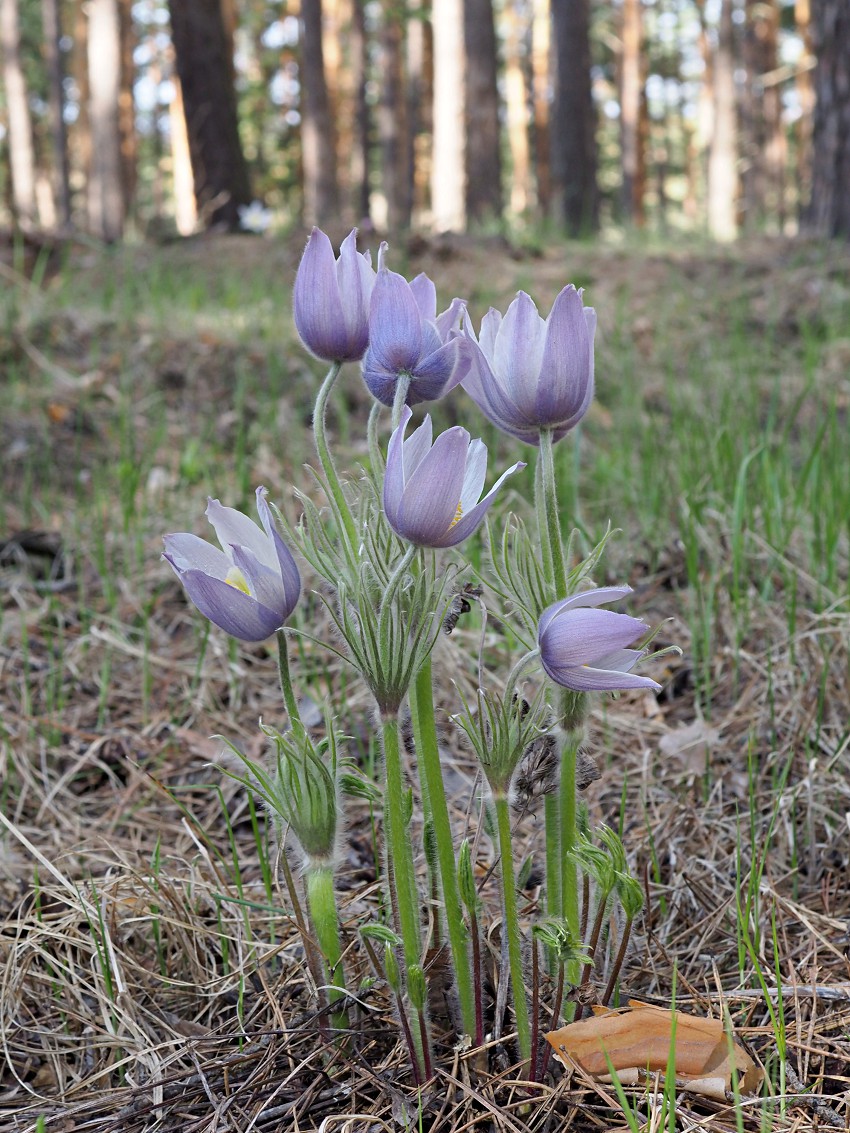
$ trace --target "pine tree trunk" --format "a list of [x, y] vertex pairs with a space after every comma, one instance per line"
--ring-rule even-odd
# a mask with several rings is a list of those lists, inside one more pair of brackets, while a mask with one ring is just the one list
[[642, 226], [644, 221], [643, 200], [644, 178], [642, 174], [644, 166], [642, 118], [643, 84], [643, 38], [641, 0], [623, 0], [621, 32], [620, 107], [620, 127], [622, 162], [622, 207], [625, 221]]
[[138, 145], [135, 121], [135, 105], [134, 94], [135, 72], [134, 52], [136, 43], [132, 12], [133, 0], [119, 0], [120, 64], [120, 89], [118, 110], [120, 139], [122, 185], [125, 215], [130, 215], [135, 203], [138, 175]]
[[529, 130], [528, 101], [525, 74], [522, 61], [522, 44], [527, 28], [515, 0], [508, 0], [504, 15], [506, 27], [505, 46], [505, 85], [508, 140], [511, 157], [510, 208], [513, 215], [522, 216], [531, 206], [533, 201]]
[[3, 73], [8, 120], [9, 150], [13, 208], [16, 222], [23, 228], [32, 227], [36, 221], [36, 175], [33, 136], [27, 88], [20, 55], [20, 30], [18, 0], [0, 0], [0, 37], [2, 41]]
[[409, 162], [410, 151], [407, 141], [406, 101], [404, 77], [404, 31], [396, 0], [384, 0], [380, 38], [380, 61], [379, 72], [382, 77], [381, 97], [378, 112], [378, 128], [382, 157], [382, 181], [387, 210], [386, 224], [390, 232], [395, 233], [410, 227], [412, 204], [412, 189]]
[[89, 113], [90, 95], [88, 63], [88, 24], [87, 9], [82, 0], [78, 0], [74, 9], [72, 64], [74, 82], [77, 89], [78, 107], [78, 115], [69, 132], [69, 153], [72, 171], [76, 171], [84, 184], [88, 184], [90, 174], [92, 153], [91, 126]]
[[118, 0], [88, 0], [89, 115], [92, 143], [92, 151], [88, 187], [88, 205], [89, 227], [93, 234], [110, 243], [122, 237], [125, 217], [119, 122], [119, 107], [121, 63]]
[[465, 117], [466, 139], [465, 166], [466, 195], [465, 200], [468, 221], [482, 221], [500, 219], [502, 208], [501, 169], [501, 148], [497, 78], [497, 50], [492, 0], [464, 0], [464, 43], [466, 59], [465, 80]]
[[195, 189], [185, 111], [179, 77], [175, 74], [173, 78], [173, 96], [169, 109], [172, 176], [172, 186], [175, 222], [178, 233], [183, 236], [189, 236], [195, 231], [198, 220]]
[[69, 228], [71, 221], [71, 205], [69, 159], [64, 117], [64, 102], [63, 73], [60, 49], [61, 32], [59, 0], [42, 0], [42, 16], [48, 84], [48, 109], [50, 125], [51, 145], [53, 153], [53, 192], [58, 223], [61, 229]]
[[434, 73], [433, 90], [433, 149], [431, 179], [431, 190], [433, 221], [436, 232], [461, 231], [465, 228], [465, 199], [464, 168], [465, 141], [463, 11], [463, 0], [433, 0], [432, 11]]
[[591, 57], [589, 35], [589, 0], [557, 0], [552, 9], [555, 42], [556, 78], [551, 139], [551, 163], [553, 188], [552, 207], [557, 219], [564, 223], [569, 234], [578, 235], [598, 229], [599, 200], [597, 171], [596, 119], [591, 86]]
[[714, 103], [713, 126], [709, 150], [708, 173], [708, 224], [710, 234], [718, 241], [732, 241], [736, 235], [737, 155], [736, 104], [734, 70], [734, 46], [732, 0], [721, 0], [720, 21], [718, 31], [718, 41], [714, 59]]
[[350, 161], [350, 176], [355, 198], [355, 207], [358, 223], [364, 223], [370, 219], [370, 185], [369, 176], [370, 154], [370, 111], [367, 96], [368, 66], [368, 49], [365, 19], [365, 0], [352, 0], [351, 61], [351, 78], [354, 95], [354, 143], [352, 147]]
[[549, 215], [551, 188], [550, 163], [550, 132], [549, 109], [551, 43], [551, 16], [549, 0], [533, 0], [531, 64], [532, 68], [534, 119], [534, 169], [536, 178], [537, 203], [542, 215]]
[[810, 0], [795, 0], [794, 14], [796, 31], [803, 45], [803, 55], [798, 64], [796, 87], [800, 110], [796, 128], [796, 146], [797, 196], [798, 214], [802, 213], [803, 207], [811, 198], [812, 160], [812, 139], [815, 98], [812, 67], [815, 62], [811, 34], [811, 11]]
[[850, 8], [845, 0], [812, 0], [812, 33], [817, 62], [814, 75], [816, 101], [814, 114], [812, 194], [805, 225], [809, 231], [825, 236], [850, 238]]
[[239, 227], [239, 207], [251, 203], [251, 191], [247, 166], [240, 141], [230, 39], [223, 14], [221, 0], [168, 0], [177, 70], [181, 85], [198, 213], [206, 224], [223, 226], [232, 231]]
[[301, 130], [304, 195], [304, 219], [307, 224], [326, 225], [337, 217], [339, 202], [336, 162], [335, 132], [325, 74], [322, 31], [322, 0], [301, 0], [301, 18], [302, 46], [299, 76], [301, 87]]
[[786, 161], [786, 147], [781, 115], [781, 91], [775, 76], [778, 64], [779, 11], [774, 0], [747, 0], [744, 46], [744, 60], [747, 76], [746, 97], [744, 101], [744, 120], [747, 151], [742, 184], [746, 225], [751, 229], [771, 225], [781, 230], [784, 220], [784, 173]]
[[427, 18], [428, 10], [425, 0], [418, 0], [409, 8], [406, 61], [407, 71], [407, 125], [408, 167], [411, 184], [412, 211], [421, 215], [429, 206], [430, 170], [430, 149], [433, 95], [432, 97], [430, 42], [431, 25]]

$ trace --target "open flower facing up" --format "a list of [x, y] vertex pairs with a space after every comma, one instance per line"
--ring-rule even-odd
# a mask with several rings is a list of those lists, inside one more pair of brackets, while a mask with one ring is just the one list
[[631, 593], [629, 586], [596, 589], [576, 594], [551, 605], [541, 615], [538, 626], [538, 644], [542, 665], [548, 676], [560, 686], [579, 692], [623, 690], [635, 688], [660, 689], [659, 685], [650, 678], [634, 674], [630, 671], [644, 655], [646, 650], [625, 648], [646, 633], [649, 628], [644, 622], [626, 615], [596, 608]]
[[330, 240], [324, 232], [314, 226], [297, 271], [294, 288], [294, 318], [297, 331], [307, 349], [317, 357], [330, 362], [356, 361], [362, 358], [368, 344], [368, 321], [371, 296], [375, 281], [375, 274], [369, 253], [358, 253], [356, 246], [356, 230], [352, 230], [342, 243], [339, 257], [335, 258]]
[[467, 323], [465, 348], [470, 357], [470, 367], [461, 384], [492, 422], [504, 431], [528, 443], [538, 444], [540, 429], [551, 429], [554, 441], [560, 439], [580, 421], [592, 401], [594, 389], [594, 359], [593, 346], [596, 324], [595, 310], [583, 306], [580, 291], [570, 284], [559, 293], [547, 319], [541, 318], [531, 297], [520, 291], [503, 317], [492, 307], [483, 320], [477, 341]]
[[389, 441], [383, 493], [384, 510], [391, 527], [402, 538], [415, 545], [439, 548], [455, 546], [470, 536], [483, 520], [499, 489], [507, 477], [525, 467], [524, 463], [518, 462], [505, 471], [488, 493], [481, 499], [487, 469], [487, 449], [481, 440], [471, 440], [468, 431], [458, 425], [446, 430], [432, 444], [432, 423], [429, 415], [406, 441], [403, 435], [413, 413], [405, 405], [400, 422]]
[[369, 345], [362, 363], [363, 378], [372, 395], [385, 405], [393, 406], [399, 378], [405, 374], [411, 381], [405, 403], [410, 404], [437, 399], [460, 383], [470, 363], [466, 353], [461, 354], [455, 332], [459, 331], [464, 305], [460, 299], [454, 299], [448, 308], [438, 316], [435, 284], [423, 272], [409, 284], [400, 274], [388, 270], [383, 262], [387, 245], [382, 244], [378, 254], [378, 273], [372, 296], [369, 320]]
[[212, 499], [208, 500], [206, 515], [213, 527], [223, 550], [190, 533], [169, 534], [163, 537], [166, 547], [163, 556], [174, 569], [192, 601], [207, 618], [232, 636], [247, 641], [261, 641], [282, 627], [297, 603], [300, 590], [300, 578], [294, 559], [275, 528], [273, 518], [265, 499], [266, 489], [258, 486], [256, 497], [262, 528], [247, 516]]

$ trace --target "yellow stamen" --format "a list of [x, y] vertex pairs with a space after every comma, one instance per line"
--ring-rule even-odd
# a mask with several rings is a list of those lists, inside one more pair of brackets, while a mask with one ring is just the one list
[[463, 511], [462, 502], [459, 501], [457, 506], [456, 513], [450, 525], [450, 529], [454, 527], [459, 521], [463, 515]]
[[244, 593], [250, 596], [250, 590], [246, 579], [242, 571], [237, 566], [232, 566], [228, 571], [225, 580], [227, 584]]

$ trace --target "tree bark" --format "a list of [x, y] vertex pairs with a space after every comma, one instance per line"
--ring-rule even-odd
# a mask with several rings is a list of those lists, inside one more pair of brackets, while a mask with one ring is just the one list
[[196, 229], [198, 218], [189, 139], [180, 81], [178, 76], [174, 74], [173, 85], [173, 96], [169, 107], [172, 174], [172, 186], [175, 222], [179, 235], [190, 236]]
[[386, 223], [390, 232], [397, 233], [410, 227], [412, 207], [412, 184], [409, 147], [407, 141], [407, 103], [405, 95], [404, 66], [404, 29], [396, 0], [384, 0], [382, 7], [382, 21], [380, 35], [380, 72], [382, 79], [380, 101], [378, 109], [378, 129], [382, 159], [382, 186], [387, 208]]
[[552, 205], [556, 218], [563, 222], [570, 234], [577, 235], [596, 231], [599, 219], [599, 198], [597, 175], [596, 119], [591, 86], [591, 58], [589, 34], [589, 0], [557, 0], [552, 9], [555, 47], [556, 77], [551, 139]]
[[44, 40], [44, 51], [48, 81], [48, 108], [53, 159], [53, 192], [58, 223], [61, 229], [67, 229], [71, 222], [71, 203], [68, 149], [64, 118], [64, 105], [63, 72], [60, 48], [61, 30], [59, 0], [42, 0], [42, 16]]
[[351, 77], [354, 99], [353, 135], [354, 139], [350, 159], [350, 177], [355, 196], [355, 207], [358, 223], [368, 222], [371, 210], [369, 170], [370, 164], [370, 110], [367, 95], [368, 69], [368, 49], [365, 19], [365, 0], [352, 0], [351, 65]]
[[850, 8], [845, 0], [812, 0], [812, 33], [817, 62], [814, 74], [814, 84], [816, 99], [814, 114], [812, 196], [805, 219], [807, 230], [823, 236], [850, 238]]
[[181, 83], [198, 214], [206, 224], [223, 226], [232, 231], [239, 227], [239, 207], [251, 203], [251, 191], [248, 172], [239, 135], [236, 95], [232, 80], [233, 60], [220, 0], [168, 0], [177, 71]]
[[537, 203], [542, 215], [548, 215], [551, 195], [550, 156], [550, 125], [549, 116], [550, 96], [551, 14], [549, 0], [533, 0], [531, 61], [532, 65], [534, 120], [533, 146], [537, 196]]
[[307, 224], [325, 225], [337, 216], [339, 201], [336, 162], [335, 134], [325, 74], [322, 35], [322, 0], [301, 0], [301, 21], [302, 43], [299, 77], [301, 84], [301, 131], [304, 199], [304, 219]]
[[88, 189], [88, 205], [89, 227], [93, 234], [108, 242], [119, 240], [123, 233], [125, 214], [122, 177], [119, 117], [120, 77], [121, 66], [118, 0], [88, 0], [88, 25], [89, 114], [92, 144]]
[[465, 120], [466, 140], [465, 163], [465, 203], [468, 220], [479, 221], [499, 219], [502, 211], [501, 148], [497, 78], [497, 48], [492, 0], [464, 0], [464, 43], [466, 59], [465, 78]]
[[732, 0], [721, 0], [718, 40], [714, 58], [714, 111], [708, 163], [708, 220], [709, 232], [716, 240], [726, 242], [734, 239], [737, 231], [736, 214], [737, 174], [737, 146], [734, 41]]
[[515, 0], [509, 0], [504, 12], [505, 28], [505, 90], [508, 143], [511, 157], [510, 210], [516, 216], [521, 216], [529, 210], [533, 202], [528, 107], [528, 94], [522, 60], [522, 47], [527, 28]]
[[797, 206], [799, 215], [811, 197], [812, 161], [812, 139], [815, 96], [813, 82], [813, 66], [815, 62], [811, 32], [811, 9], [810, 0], [795, 0], [794, 14], [796, 31], [803, 45], [803, 54], [798, 64], [796, 79], [797, 95], [800, 107], [800, 115], [797, 122], [796, 135]]
[[620, 127], [622, 166], [622, 208], [625, 221], [641, 226], [644, 222], [644, 134], [641, 109], [643, 98], [644, 74], [644, 58], [641, 0], [623, 0], [621, 21], [620, 116]]
[[3, 72], [8, 118], [9, 151], [13, 209], [16, 222], [23, 228], [32, 227], [36, 222], [36, 171], [32, 127], [27, 88], [20, 55], [20, 29], [18, 0], [0, 0], [0, 38], [2, 42]]
[[434, 71], [433, 90], [433, 149], [431, 179], [431, 190], [433, 221], [436, 231], [461, 231], [466, 227], [464, 169], [465, 139], [463, 13], [463, 0], [433, 0], [432, 11]]
[[136, 43], [132, 12], [133, 0], [119, 0], [120, 70], [120, 88], [118, 110], [121, 162], [121, 177], [125, 216], [130, 215], [135, 203], [138, 175], [138, 145], [135, 121], [135, 107], [134, 90], [135, 74], [134, 51]]

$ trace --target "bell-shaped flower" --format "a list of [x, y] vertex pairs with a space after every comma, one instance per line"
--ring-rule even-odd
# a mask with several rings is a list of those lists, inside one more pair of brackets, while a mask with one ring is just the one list
[[174, 569], [191, 600], [208, 619], [232, 636], [247, 641], [262, 641], [283, 626], [297, 603], [300, 590], [300, 576], [293, 557], [278, 533], [265, 497], [266, 488], [257, 487], [256, 498], [262, 528], [245, 514], [224, 506], [217, 500], [209, 499], [206, 513], [223, 550], [190, 533], [167, 534], [164, 538], [166, 548], [163, 556]]
[[445, 311], [437, 315], [436, 285], [423, 272], [410, 283], [399, 274], [388, 270], [383, 262], [387, 246], [384, 242], [379, 249], [377, 278], [372, 295], [369, 320], [369, 345], [362, 363], [363, 378], [372, 395], [385, 405], [393, 406], [399, 379], [403, 375], [410, 379], [406, 401], [409, 405], [437, 399], [460, 383], [469, 365], [467, 353], [459, 350], [458, 334], [465, 306], [457, 297]]
[[538, 623], [538, 644], [542, 665], [548, 676], [560, 686], [579, 692], [623, 690], [635, 688], [660, 689], [659, 685], [650, 678], [634, 674], [630, 671], [644, 655], [646, 650], [626, 648], [646, 633], [649, 628], [644, 622], [624, 614], [597, 608], [604, 604], [621, 598], [631, 592], [630, 586], [601, 588], [580, 593], [554, 603], [543, 612]]
[[375, 281], [375, 272], [371, 265], [371, 253], [358, 253], [356, 246], [356, 229], [342, 241], [339, 258], [335, 258], [330, 240], [324, 232], [314, 226], [297, 271], [294, 288], [294, 321], [301, 340], [308, 350], [318, 358], [331, 362], [359, 361], [363, 356], [368, 344], [368, 322], [371, 296]]
[[554, 441], [560, 439], [580, 421], [592, 401], [594, 389], [594, 340], [597, 316], [593, 308], [584, 308], [580, 293], [572, 284], [560, 291], [546, 320], [541, 317], [531, 297], [520, 291], [503, 317], [492, 307], [482, 321], [478, 339], [467, 323], [465, 346], [471, 363], [462, 383], [464, 388], [492, 422], [504, 431], [528, 443], [538, 444], [541, 429], [551, 429]]
[[432, 423], [429, 415], [406, 441], [404, 434], [413, 412], [405, 405], [400, 422], [389, 442], [383, 492], [384, 511], [393, 530], [402, 538], [415, 545], [442, 548], [458, 545], [477, 529], [506, 478], [526, 466], [520, 461], [505, 471], [488, 493], [481, 499], [487, 469], [487, 449], [481, 440], [471, 440], [468, 431], [458, 425], [446, 430], [432, 444]]

